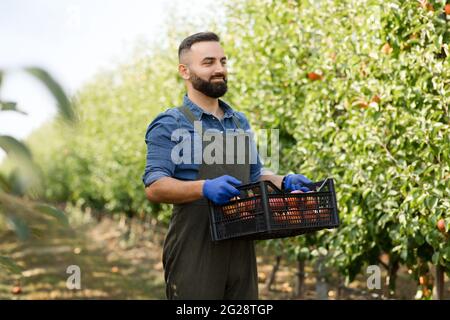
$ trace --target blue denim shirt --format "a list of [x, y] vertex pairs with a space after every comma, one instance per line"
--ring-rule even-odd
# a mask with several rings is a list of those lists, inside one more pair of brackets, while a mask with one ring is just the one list
[[[145, 186], [148, 186], [155, 181], [163, 177], [171, 177], [183, 180], [197, 180], [199, 169], [199, 164], [192, 163], [188, 164], [183, 163], [179, 164], [175, 164], [171, 158], [171, 154], [172, 148], [179, 142], [171, 140], [172, 132], [178, 129], [187, 129], [193, 130], [193, 126], [185, 116], [176, 108], [171, 108], [161, 113], [150, 123], [147, 129], [145, 137], [147, 148], [146, 164], [142, 180]], [[202, 121], [202, 130], [215, 129], [222, 131], [237, 128], [232, 118], [233, 113], [238, 118], [242, 127], [246, 131], [251, 130], [249, 123], [243, 113], [235, 111], [227, 104], [219, 99], [219, 105], [224, 112], [224, 117], [220, 121], [210, 113], [206, 112], [194, 103], [185, 94], [184, 99], [184, 104], [189, 107], [196, 118]], [[250, 164], [251, 173], [250, 178], [251, 182], [257, 182], [261, 176], [262, 166], [259, 156], [256, 156], [257, 160], [255, 164]]]

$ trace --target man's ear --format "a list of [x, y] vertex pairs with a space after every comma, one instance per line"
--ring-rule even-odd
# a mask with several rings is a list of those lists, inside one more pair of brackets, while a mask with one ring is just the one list
[[180, 75], [184, 80], [188, 80], [190, 77], [190, 73], [188, 68], [187, 65], [183, 64], [179, 64], [178, 67], [178, 71]]

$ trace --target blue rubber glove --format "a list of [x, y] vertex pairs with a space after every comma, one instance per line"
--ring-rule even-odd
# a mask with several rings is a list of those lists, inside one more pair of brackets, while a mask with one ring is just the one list
[[285, 177], [283, 186], [285, 191], [292, 192], [290, 191], [299, 190], [306, 192], [310, 191], [310, 189], [305, 185], [309, 185], [313, 182], [307, 178], [303, 175], [299, 174], [290, 174]]
[[203, 195], [208, 199], [215, 203], [215, 204], [222, 205], [229, 202], [231, 198], [235, 197], [240, 195], [240, 191], [233, 186], [236, 186], [242, 184], [242, 182], [235, 178], [228, 175], [224, 175], [217, 178], [209, 180], [209, 179], [205, 180], [203, 187]]

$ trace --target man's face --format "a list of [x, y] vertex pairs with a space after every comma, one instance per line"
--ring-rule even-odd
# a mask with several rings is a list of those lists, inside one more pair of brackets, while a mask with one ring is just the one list
[[214, 98], [218, 98], [224, 95], [227, 91], [227, 70], [226, 65], [227, 61], [223, 49], [218, 42], [209, 41], [207, 42], [198, 42], [192, 45], [190, 50], [186, 54], [183, 61], [187, 67], [189, 76], [188, 81], [190, 81], [193, 87], [207, 96]]

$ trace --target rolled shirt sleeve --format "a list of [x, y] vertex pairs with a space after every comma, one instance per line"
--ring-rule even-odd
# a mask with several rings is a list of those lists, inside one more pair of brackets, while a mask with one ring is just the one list
[[142, 181], [146, 187], [148, 186], [160, 178], [173, 176], [175, 171], [175, 164], [171, 158], [171, 151], [178, 142], [176, 141], [172, 141], [172, 132], [179, 128], [179, 122], [174, 111], [170, 109], [160, 114], [151, 122], [146, 131], [145, 140], [147, 146], [146, 163], [144, 173], [142, 177]]

